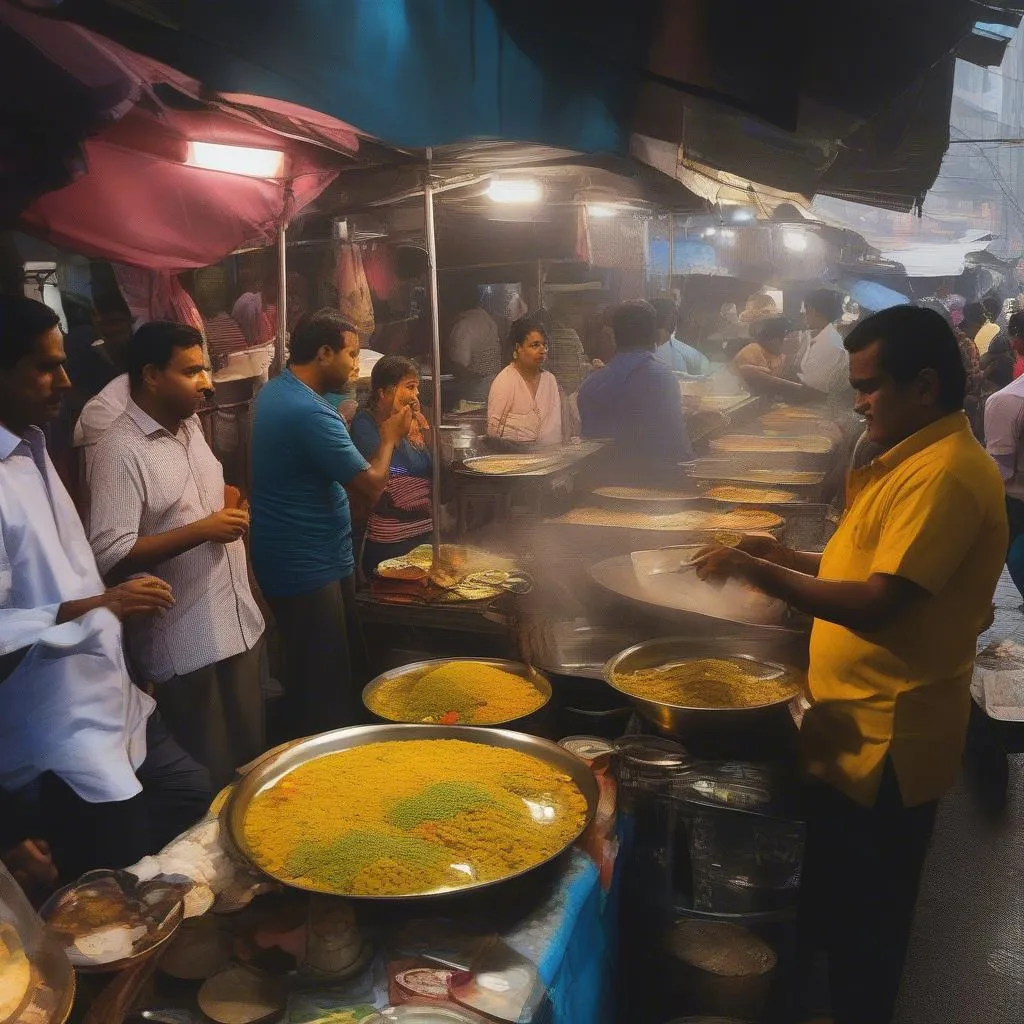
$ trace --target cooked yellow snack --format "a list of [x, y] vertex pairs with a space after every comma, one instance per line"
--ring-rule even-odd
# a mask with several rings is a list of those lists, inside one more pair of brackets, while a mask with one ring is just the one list
[[596, 489], [594, 493], [603, 497], [649, 501], [656, 501], [660, 500], [671, 501], [684, 500], [695, 496], [679, 491], [651, 488], [637, 488], [621, 486], [606, 486]]
[[531, 455], [497, 455], [480, 457], [469, 464], [467, 468], [482, 474], [499, 474], [528, 471], [535, 468], [546, 461], [546, 457]]
[[799, 691], [793, 675], [787, 673], [777, 678], [760, 678], [756, 673], [742, 667], [742, 663], [730, 659], [706, 658], [664, 667], [640, 670], [615, 676], [616, 685], [629, 694], [640, 698], [677, 706], [709, 709], [722, 708], [750, 708], [790, 699]]
[[729, 435], [711, 440], [710, 446], [714, 451], [734, 453], [780, 453], [827, 454], [833, 449], [833, 443], [826, 437], [812, 435], [793, 437], [749, 435]]
[[797, 497], [794, 493], [789, 491], [724, 485], [707, 489], [704, 496], [710, 499], [725, 502], [734, 502], [740, 504], [777, 504], [788, 503], [796, 501]]
[[552, 857], [580, 834], [587, 818], [587, 801], [569, 776], [523, 752], [459, 740], [413, 740], [376, 743], [322, 756], [297, 767], [253, 799], [243, 829], [254, 862], [275, 878], [306, 888], [337, 895], [396, 896], [444, 891], [517, 874]]
[[552, 521], [562, 524], [613, 527], [633, 529], [690, 532], [708, 532], [718, 530], [769, 530], [782, 526], [783, 520], [777, 514], [767, 511], [751, 509], [736, 509], [722, 513], [696, 510], [659, 514], [585, 507], [572, 510]]
[[376, 715], [394, 722], [490, 725], [505, 723], [529, 714], [544, 704], [545, 696], [525, 678], [484, 663], [455, 661], [426, 671], [414, 671], [382, 682], [367, 700], [370, 710]]

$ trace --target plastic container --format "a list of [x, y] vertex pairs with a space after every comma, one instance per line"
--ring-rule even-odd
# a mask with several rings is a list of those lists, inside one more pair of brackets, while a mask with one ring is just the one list
[[70, 1014], [75, 992], [75, 974], [59, 943], [48, 934], [41, 920], [29, 903], [22, 890], [0, 862], [0, 958], [8, 984], [0, 997], [0, 1024], [63, 1024]]

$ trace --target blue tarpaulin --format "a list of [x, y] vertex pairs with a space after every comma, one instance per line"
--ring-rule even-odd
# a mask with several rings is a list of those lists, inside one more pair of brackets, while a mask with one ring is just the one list
[[546, 72], [524, 54], [501, 25], [488, 0], [271, 0], [231, 0], [151, 6], [169, 15], [167, 25], [131, 16], [121, 7], [79, 0], [66, 13], [85, 16], [89, 26], [196, 78], [215, 92], [273, 97], [328, 114], [390, 144], [405, 148], [438, 146], [468, 138], [488, 137], [540, 143], [583, 152], [627, 152], [629, 128], [618, 123], [599, 93], [568, 85], [562, 76]]
[[852, 298], [862, 308], [875, 313], [897, 305], [909, 304], [910, 300], [904, 295], [879, 283], [865, 280], [858, 280], [847, 283], [848, 290]]

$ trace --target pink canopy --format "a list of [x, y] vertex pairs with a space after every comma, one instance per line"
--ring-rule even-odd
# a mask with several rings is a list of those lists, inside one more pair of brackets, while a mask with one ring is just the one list
[[[288, 221], [322, 192], [358, 148], [358, 135], [347, 125], [304, 108], [253, 97], [226, 98], [205, 94], [199, 82], [77, 26], [47, 19], [0, 1], [0, 19], [64, 73], [72, 75], [90, 97], [111, 97], [102, 114], [112, 123], [83, 144], [87, 171], [70, 184], [40, 196], [20, 215], [23, 229], [71, 251], [150, 269], [177, 271], [209, 265], [240, 246], [267, 244], [273, 240], [279, 223]], [[189, 140], [278, 150], [286, 154], [283, 179], [259, 179], [185, 165]]]

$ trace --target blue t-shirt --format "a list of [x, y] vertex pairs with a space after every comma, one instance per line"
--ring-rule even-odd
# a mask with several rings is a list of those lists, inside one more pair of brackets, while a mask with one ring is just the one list
[[343, 486], [369, 467], [366, 461], [358, 452], [339, 413], [329, 403], [286, 370], [263, 387], [256, 398], [251, 440], [252, 468], [251, 521], [250, 539], [253, 568], [260, 587], [268, 597], [285, 597], [313, 591], [354, 573], [349, 502]]
[[[407, 439], [403, 439], [394, 449], [390, 463], [391, 474], [398, 475], [404, 474], [428, 479], [432, 478], [432, 456], [429, 448], [418, 448], [411, 444]], [[362, 409], [354, 417], [350, 429], [353, 442], [362, 455], [369, 459], [377, 451], [381, 443], [379, 428], [373, 416], [369, 411]]]
[[679, 339], [673, 334], [668, 340], [656, 348], [655, 353], [658, 359], [675, 372], [685, 373], [692, 376], [705, 376], [711, 372], [711, 362], [705, 355], [695, 348]]

